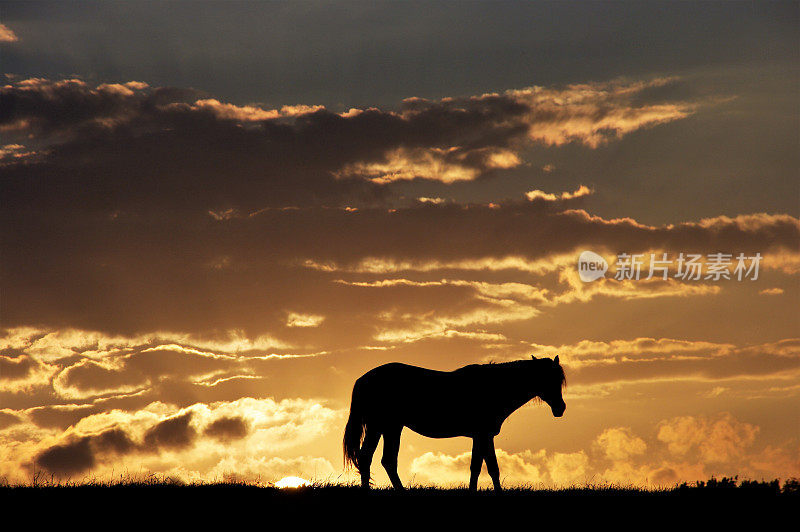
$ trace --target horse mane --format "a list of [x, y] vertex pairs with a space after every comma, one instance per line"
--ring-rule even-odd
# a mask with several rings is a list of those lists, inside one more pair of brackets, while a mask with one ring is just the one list
[[[491, 361], [486, 364], [479, 364], [479, 366], [500, 367], [512, 369], [521, 369], [525, 368], [525, 365], [533, 360], [547, 360], [545, 359], [524, 359], [522, 360], [517, 360], [502, 362]], [[562, 389], [566, 388], [567, 382], [565, 373], [563, 368], [559, 363], [557, 367], [558, 375]]]
[[560, 380], [562, 389], [565, 389], [567, 385], [566, 376], [563, 368], [560, 363], [558, 366], [558, 370], [560, 374]]

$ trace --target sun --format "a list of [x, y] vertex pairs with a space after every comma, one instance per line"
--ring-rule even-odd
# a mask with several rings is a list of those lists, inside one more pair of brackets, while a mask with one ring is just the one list
[[310, 485], [310, 482], [300, 477], [294, 476], [287, 476], [275, 483], [275, 486], [282, 489], [287, 488], [295, 488], [302, 487]]

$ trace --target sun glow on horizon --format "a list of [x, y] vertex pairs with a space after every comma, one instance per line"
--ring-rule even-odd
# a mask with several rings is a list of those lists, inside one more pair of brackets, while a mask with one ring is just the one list
[[279, 489], [304, 487], [310, 485], [310, 482], [300, 477], [294, 476], [286, 476], [274, 484]]

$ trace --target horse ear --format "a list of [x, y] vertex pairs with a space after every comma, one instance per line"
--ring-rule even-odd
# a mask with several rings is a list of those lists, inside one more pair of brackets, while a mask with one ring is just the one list
[[559, 364], [559, 357], [557, 354], [556, 356], [553, 361], [554, 361], [555, 364]]

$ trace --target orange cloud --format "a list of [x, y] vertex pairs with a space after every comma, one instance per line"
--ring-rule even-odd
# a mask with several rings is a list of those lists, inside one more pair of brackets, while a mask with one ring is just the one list
[[758, 291], [759, 295], [782, 295], [785, 291], [781, 288], [774, 287], [776, 288], [771, 288], [765, 289]]
[[683, 416], [664, 421], [659, 426], [657, 437], [659, 441], [666, 443], [671, 453], [680, 456], [685, 456], [691, 451], [698, 452], [701, 460], [706, 463], [723, 462], [742, 457], [753, 443], [758, 432], [759, 428], [748, 423], [740, 422], [727, 413], [711, 419], [702, 416]]
[[[778, 342], [746, 346], [699, 341], [690, 341], [665, 338], [639, 338], [631, 340], [618, 340], [603, 342], [585, 340], [575, 344], [555, 346], [532, 344], [531, 354], [538, 356], [551, 356], [559, 354], [570, 378], [571, 385], [566, 392], [568, 397], [589, 397], [608, 394], [606, 387], [611, 384], [677, 381], [679, 380], [716, 383], [732, 380], [762, 381], [760, 393], [750, 389], [747, 394], [767, 393], [763, 384], [773, 379], [788, 380], [789, 384], [777, 387], [772, 393], [784, 396], [795, 393], [793, 384], [800, 375], [800, 353], [797, 339], [786, 339]], [[727, 393], [724, 388], [716, 393]]]
[[[742, 478], [759, 478], [762, 474], [790, 476], [800, 471], [800, 449], [796, 443], [778, 447], [771, 445], [757, 448], [755, 442], [759, 427], [741, 422], [726, 412], [711, 416], [686, 416], [664, 420], [658, 424], [655, 438], [647, 442], [629, 428], [615, 427], [606, 429], [598, 435], [590, 448], [570, 453], [560, 453], [542, 449], [535, 452], [528, 450], [512, 453], [497, 449], [497, 455], [504, 486], [558, 487], [596, 485], [670, 487], [678, 483], [705, 480], [711, 475], [738, 475]], [[423, 483], [464, 485], [469, 475], [470, 452], [454, 455], [437, 452], [428, 452], [414, 458], [410, 467], [411, 474]], [[484, 474], [481, 483], [488, 486], [488, 477]]]
[[530, 125], [528, 134], [531, 139], [549, 145], [560, 145], [571, 142], [581, 142], [591, 147], [595, 147], [636, 130], [684, 118], [693, 113], [697, 105], [686, 102], [668, 103], [633, 104], [633, 99], [644, 90], [673, 82], [675, 78], [660, 78], [649, 81], [629, 82], [618, 81], [605, 83], [573, 84], [561, 89], [538, 87], [509, 91], [507, 94], [528, 105], [532, 111], [528, 118]]
[[620, 427], [616, 427], [607, 429], [597, 437], [596, 443], [602, 450], [606, 458], [613, 460], [624, 460], [632, 456], [644, 454], [647, 449], [646, 443], [640, 438], [631, 433], [630, 428]]
[[325, 317], [323, 316], [290, 312], [287, 318], [287, 326], [292, 327], [317, 327], [324, 321]]
[[[53, 473], [57, 478], [80, 477], [90, 472], [101, 477], [126, 468], [164, 474], [186, 481], [213, 481], [233, 475], [242, 480], [270, 482], [288, 474], [301, 472], [308, 477], [308, 466], [317, 468], [317, 474], [329, 474], [334, 470], [326, 459], [309, 457], [289, 458], [273, 456], [279, 452], [305, 445], [323, 436], [340, 417], [339, 413], [317, 402], [302, 399], [282, 400], [243, 398], [235, 401], [210, 404], [199, 403], [180, 409], [157, 401], [135, 412], [112, 411], [86, 416], [65, 431], [37, 429], [26, 419], [22, 429], [18, 424], [13, 432], [0, 431], [0, 439], [3, 443], [1, 475], [16, 482], [28, 475], [32, 460], [36, 460], [37, 467]], [[24, 439], [19, 440], [22, 430], [31, 431]]]
[[9, 27], [4, 24], [0, 24], [0, 42], [15, 42], [19, 40], [17, 36]]
[[580, 185], [578, 189], [573, 192], [563, 192], [559, 194], [547, 193], [540, 190], [532, 190], [526, 193], [526, 197], [531, 201], [541, 200], [550, 202], [554, 202], [560, 200], [566, 200], [573, 199], [589, 195], [593, 193], [593, 190], [584, 185]]
[[[521, 485], [552, 486], [566, 486], [580, 484], [586, 481], [587, 468], [589, 461], [588, 456], [582, 451], [574, 453], [548, 453], [542, 450], [535, 453], [528, 450], [517, 453], [510, 453], [498, 448], [496, 453], [503, 483], [507, 486]], [[429, 452], [415, 458], [411, 463], [410, 471], [414, 478], [422, 484], [433, 483], [448, 485], [464, 485], [468, 481], [471, 453], [467, 452], [454, 456], [442, 453]], [[489, 480], [485, 472], [480, 482], [484, 484]]]
[[316, 112], [325, 109], [324, 106], [319, 105], [309, 106], [305, 105], [283, 106], [280, 110], [272, 109], [265, 109], [255, 106], [238, 106], [233, 104], [223, 103], [215, 99], [199, 99], [191, 106], [195, 109], [209, 111], [219, 118], [229, 120], [236, 120], [244, 122], [249, 122], [267, 120], [272, 120], [285, 117], [295, 117]]
[[[359, 176], [380, 184], [418, 179], [425, 179], [449, 183], [474, 180], [486, 170], [515, 168], [521, 164], [519, 157], [512, 150], [496, 148], [487, 148], [464, 150], [456, 146], [447, 148], [419, 148], [415, 149], [399, 148], [385, 153], [382, 161], [350, 163], [334, 174], [340, 177], [350, 177]], [[472, 165], [469, 161], [480, 161], [480, 165]]]

